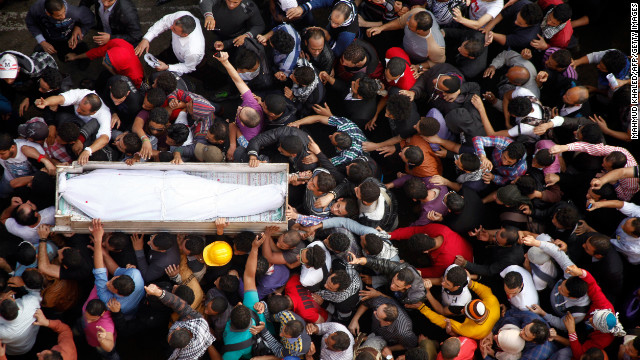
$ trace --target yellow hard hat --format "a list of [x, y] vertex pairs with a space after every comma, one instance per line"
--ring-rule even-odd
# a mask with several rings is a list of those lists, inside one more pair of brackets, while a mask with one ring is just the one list
[[231, 247], [227, 242], [221, 241], [216, 241], [206, 246], [203, 252], [203, 258], [206, 264], [210, 266], [222, 266], [226, 265], [230, 261], [232, 257], [233, 251]]

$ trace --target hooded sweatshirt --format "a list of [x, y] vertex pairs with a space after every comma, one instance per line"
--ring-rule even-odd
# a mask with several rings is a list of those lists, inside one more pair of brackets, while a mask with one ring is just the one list
[[108, 56], [109, 61], [118, 75], [127, 76], [134, 84], [138, 88], [140, 87], [144, 76], [143, 67], [131, 44], [122, 39], [110, 39], [105, 45], [89, 50], [86, 54], [88, 58], [92, 60], [101, 57]]

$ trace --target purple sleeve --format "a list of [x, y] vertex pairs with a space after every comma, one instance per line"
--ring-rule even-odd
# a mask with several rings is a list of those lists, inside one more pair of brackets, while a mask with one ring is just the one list
[[392, 181], [392, 185], [393, 184], [395, 188], [400, 188], [410, 179], [414, 177], [411, 175], [405, 175], [401, 177], [396, 179], [397, 180]]

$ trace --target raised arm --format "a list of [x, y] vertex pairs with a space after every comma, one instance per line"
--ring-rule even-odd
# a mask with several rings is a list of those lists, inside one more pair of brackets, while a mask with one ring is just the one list
[[237, 71], [233, 65], [229, 61], [229, 54], [226, 52], [220, 52], [219, 56], [214, 58], [218, 60], [224, 67], [228, 73], [238, 90], [241, 95], [245, 93], [250, 90], [246, 84], [240, 77]]
[[58, 279], [60, 278], [60, 265], [51, 264], [48, 257], [47, 248], [47, 240], [49, 236], [50, 232], [50, 225], [45, 224], [41, 224], [38, 228], [38, 233], [40, 240], [38, 250], [38, 269], [42, 274]]
[[255, 276], [257, 267], [258, 254], [260, 247], [265, 241], [266, 237], [265, 233], [262, 233], [261, 236], [257, 236], [252, 243], [252, 247], [248, 257], [243, 277], [245, 294], [248, 291], [258, 290], [257, 289]]

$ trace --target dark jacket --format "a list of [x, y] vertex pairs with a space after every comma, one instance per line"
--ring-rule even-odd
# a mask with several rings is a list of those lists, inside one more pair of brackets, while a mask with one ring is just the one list
[[357, 221], [363, 225], [375, 228], [379, 226], [384, 230], [388, 232], [394, 230], [397, 225], [398, 215], [398, 205], [397, 200], [392, 192], [388, 191], [384, 185], [379, 180], [372, 177], [369, 177], [362, 182], [371, 181], [376, 183], [379, 187], [385, 203], [383, 217], [379, 220], [373, 220], [361, 215], [357, 220]]
[[271, 70], [272, 64], [272, 57], [267, 56], [263, 45], [253, 38], [246, 38], [243, 47], [257, 55], [260, 63], [259, 67], [260, 69], [258, 75], [254, 78], [246, 83], [252, 91], [263, 90], [271, 88], [273, 84], [273, 74]]
[[375, 113], [377, 105], [377, 96], [369, 99], [353, 99], [347, 100], [346, 98], [351, 89], [351, 82], [356, 80], [356, 76], [350, 81], [346, 81], [336, 78], [333, 85], [327, 84], [327, 88], [329, 92], [335, 92], [338, 98], [342, 100], [343, 110], [340, 114], [349, 119], [361, 128], [363, 128], [366, 123], [371, 120]]
[[[363, 68], [366, 75], [374, 79], [380, 79], [383, 75], [384, 69], [373, 46], [367, 42], [359, 39], [356, 39], [352, 42], [363, 47], [366, 53], [366, 61]], [[346, 68], [338, 61], [336, 65], [336, 76], [346, 81], [350, 80], [356, 73], [361, 72], [358, 70], [357, 72]]]
[[462, 235], [466, 235], [468, 231], [472, 231], [480, 226], [483, 222], [483, 217], [485, 213], [485, 207], [477, 192], [469, 187], [463, 186], [460, 193], [464, 200], [464, 206], [461, 212], [456, 214], [453, 213], [446, 216], [443, 223], [457, 233]]
[[[138, 15], [136, 7], [131, 0], [117, 0], [112, 9], [109, 18], [109, 24], [111, 31], [111, 39], [117, 38], [122, 39], [130, 43], [135, 47], [140, 41], [144, 34], [141, 29]], [[80, 4], [90, 8], [95, 5], [94, 11], [96, 15], [96, 27], [98, 31], [104, 31], [104, 27], [99, 12], [100, 5], [99, 0], [82, 0]]]
[[300, 138], [303, 144], [302, 150], [297, 154], [293, 160], [289, 159], [291, 166], [292, 164], [291, 172], [311, 170], [315, 168], [317, 164], [304, 164], [302, 161], [304, 157], [308, 156], [307, 146], [309, 141], [307, 133], [297, 128], [286, 126], [282, 126], [259, 134], [250, 141], [247, 147], [247, 151], [248, 155], [258, 155], [261, 149], [275, 145], [278, 146], [283, 138], [290, 136], [296, 136]]
[[509, 265], [521, 265], [524, 261], [524, 253], [523, 246], [519, 244], [516, 244], [510, 247], [503, 247], [497, 246], [492, 248], [491, 254], [491, 258], [485, 260], [485, 264], [480, 264], [468, 262], [465, 266], [466, 269], [475, 274], [485, 276], [496, 276]]
[[462, 44], [466, 40], [475, 36], [482, 37], [482, 34], [475, 30], [465, 29], [447, 28], [442, 30], [444, 30], [446, 34], [445, 38], [446, 46], [446, 59], [452, 59], [452, 63], [459, 69], [466, 78], [471, 78], [475, 79], [480, 78], [482, 73], [487, 67], [488, 48], [484, 47], [480, 55], [472, 59], [462, 56], [457, 50]]
[[43, 36], [46, 41], [59, 41], [68, 40], [75, 26], [80, 26], [82, 33], [84, 36], [95, 23], [93, 15], [88, 8], [81, 6], [79, 7], [65, 3], [66, 11], [66, 16], [64, 20], [58, 21], [47, 15], [44, 5], [45, 0], [39, 0], [32, 5], [28, 12], [25, 20], [28, 29], [34, 37]]
[[399, 301], [404, 304], [410, 304], [424, 301], [426, 293], [421, 275], [417, 271], [413, 266], [405, 262], [399, 262], [367, 256], [367, 263], [365, 266], [371, 269], [377, 273], [384, 276], [391, 282], [396, 273], [405, 268], [409, 268], [414, 275], [414, 279], [409, 289], [405, 292], [397, 292], [394, 294]]
[[225, 1], [219, 0], [202, 0], [199, 5], [203, 15], [212, 14], [216, 22], [216, 28], [221, 29], [215, 32], [224, 44], [225, 48], [233, 48], [233, 39], [248, 32], [255, 38], [258, 35], [263, 33], [265, 29], [265, 24], [258, 8], [254, 2], [250, 0], [243, 0], [239, 6], [232, 10], [228, 8]]
[[[117, 114], [121, 121], [121, 126], [118, 128], [123, 131], [130, 129], [138, 113], [141, 109], [144, 98], [144, 94], [136, 88], [128, 77], [120, 75], [114, 75], [108, 80], [106, 89], [102, 95], [101, 93], [101, 98], [110, 110], [112, 114]], [[114, 83], [121, 79], [125, 80], [128, 84], [130, 93], [122, 103], [116, 106], [113, 101], [110, 94], [110, 88]]]

